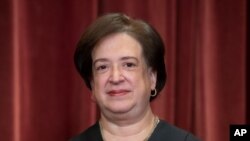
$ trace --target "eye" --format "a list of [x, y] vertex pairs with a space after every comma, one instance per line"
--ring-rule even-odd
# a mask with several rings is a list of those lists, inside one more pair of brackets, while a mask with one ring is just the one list
[[106, 72], [107, 68], [108, 70], [108, 65], [104, 64], [103, 65], [99, 65], [95, 67], [95, 70], [100, 73], [105, 72]]
[[125, 62], [123, 65], [123, 67], [127, 69], [132, 70], [135, 68], [136, 68], [137, 65], [135, 63], [131, 62]]
[[136, 65], [133, 63], [126, 63], [125, 66], [128, 67], [134, 67]]
[[97, 70], [103, 70], [107, 68], [107, 66], [106, 65], [102, 65], [98, 67], [97, 66]]

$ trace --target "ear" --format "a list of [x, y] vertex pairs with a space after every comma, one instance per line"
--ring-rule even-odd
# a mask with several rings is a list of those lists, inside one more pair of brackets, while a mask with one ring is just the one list
[[157, 72], [152, 70], [151, 68], [149, 72], [151, 84], [151, 90], [154, 90], [156, 86], [157, 78]]

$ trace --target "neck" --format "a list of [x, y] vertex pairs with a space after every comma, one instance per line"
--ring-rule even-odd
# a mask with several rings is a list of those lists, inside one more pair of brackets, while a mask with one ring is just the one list
[[156, 120], [158, 120], [156, 116], [155, 117], [151, 110], [150, 108], [149, 110], [140, 116], [129, 119], [130, 118], [124, 119], [117, 119], [113, 118], [111, 119], [101, 115], [100, 123], [102, 135], [105, 141], [106, 140], [110, 141], [113, 140], [120, 140], [118, 141], [127, 140], [134, 140], [138, 141], [139, 140], [143, 140], [149, 136], [152, 132], [156, 125]]

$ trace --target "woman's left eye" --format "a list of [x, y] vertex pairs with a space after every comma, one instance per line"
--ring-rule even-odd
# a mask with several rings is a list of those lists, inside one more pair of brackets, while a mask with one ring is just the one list
[[124, 63], [124, 67], [128, 68], [132, 68], [136, 67], [136, 64], [135, 64], [131, 62], [127, 62], [129, 63]]

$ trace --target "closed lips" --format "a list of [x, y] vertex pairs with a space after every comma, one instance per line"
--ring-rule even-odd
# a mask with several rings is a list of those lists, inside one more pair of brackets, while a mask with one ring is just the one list
[[131, 91], [128, 90], [110, 90], [112, 91], [108, 91], [108, 94], [112, 96], [124, 95], [129, 92]]

